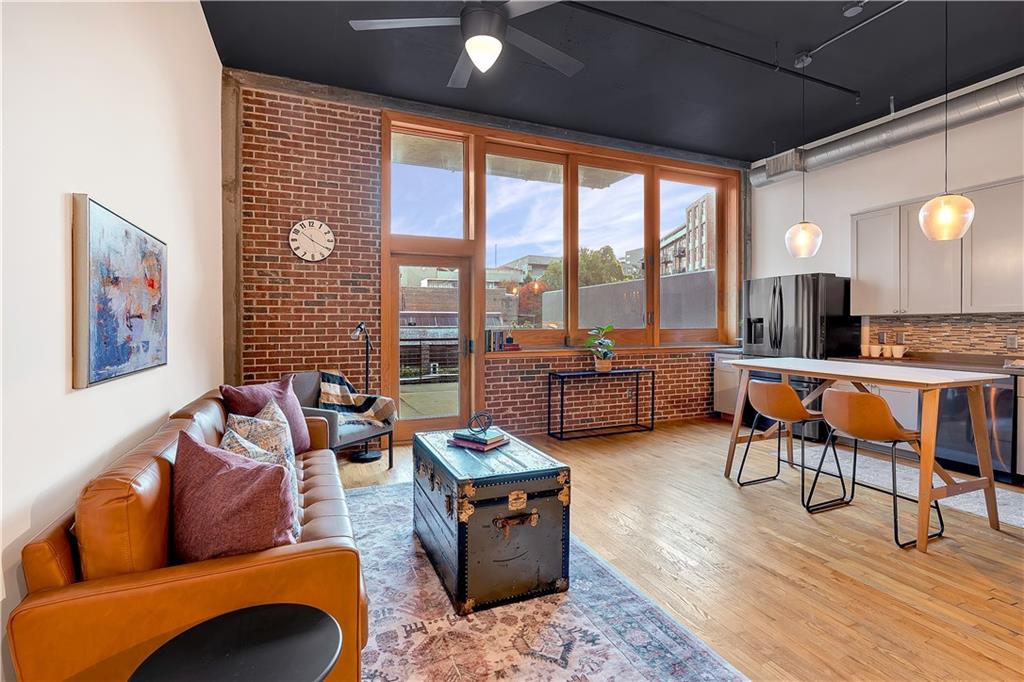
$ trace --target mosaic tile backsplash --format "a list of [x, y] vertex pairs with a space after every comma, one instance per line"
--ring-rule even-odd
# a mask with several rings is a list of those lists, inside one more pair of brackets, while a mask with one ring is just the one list
[[[871, 343], [877, 343], [879, 331], [891, 334], [889, 343], [895, 343], [895, 333], [904, 332], [908, 352], [988, 354], [1004, 356], [1024, 356], [1024, 314], [1012, 314], [962, 315], [942, 315], [864, 318], [868, 326]], [[1015, 350], [1006, 349], [1006, 338], [1009, 334], [1018, 336], [1019, 348]]]

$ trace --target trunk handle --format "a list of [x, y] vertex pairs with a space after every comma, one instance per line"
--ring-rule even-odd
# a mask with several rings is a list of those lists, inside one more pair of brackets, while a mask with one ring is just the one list
[[492, 523], [495, 528], [502, 531], [505, 540], [509, 539], [511, 527], [523, 525], [537, 526], [539, 519], [539, 511], [534, 507], [529, 513], [525, 513], [512, 516], [493, 518]]

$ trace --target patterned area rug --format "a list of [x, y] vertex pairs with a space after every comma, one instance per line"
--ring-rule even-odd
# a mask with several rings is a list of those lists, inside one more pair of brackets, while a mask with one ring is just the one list
[[485, 680], [564, 681], [581, 682], [651, 680], [741, 680], [743, 676], [573, 537], [570, 553], [570, 591], [486, 610], [464, 617], [456, 616], [445, 591], [412, 531], [412, 484], [397, 484], [346, 491], [351, 518], [357, 534], [370, 605], [370, 639], [363, 653], [363, 680], [378, 682], [425, 680], [433, 682], [480, 682]]

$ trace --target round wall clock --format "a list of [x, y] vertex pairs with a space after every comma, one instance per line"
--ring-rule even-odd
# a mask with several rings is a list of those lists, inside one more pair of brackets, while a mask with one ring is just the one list
[[329, 226], [322, 222], [314, 219], [306, 219], [294, 224], [289, 233], [289, 242], [291, 249], [295, 255], [304, 260], [311, 262], [321, 261], [327, 258], [333, 251], [335, 244], [335, 235]]

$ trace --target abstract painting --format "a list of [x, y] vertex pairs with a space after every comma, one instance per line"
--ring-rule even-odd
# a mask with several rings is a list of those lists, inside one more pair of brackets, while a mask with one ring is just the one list
[[167, 263], [166, 244], [83, 194], [73, 194], [73, 387], [82, 388], [144, 370], [167, 364]]

